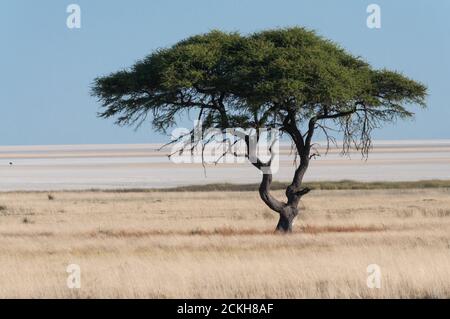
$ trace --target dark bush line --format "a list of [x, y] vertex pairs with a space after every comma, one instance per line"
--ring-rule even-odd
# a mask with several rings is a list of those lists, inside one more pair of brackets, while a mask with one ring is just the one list
[[[360, 190], [393, 189], [416, 189], [439, 188], [450, 188], [450, 180], [433, 180], [411, 181], [403, 181], [389, 182], [385, 181], [379, 182], [361, 182], [349, 180], [344, 180], [340, 181], [331, 181], [309, 182], [303, 184], [314, 190]], [[52, 193], [73, 192], [73, 193], [94, 192], [117, 193], [161, 192], [204, 192], [225, 191], [234, 192], [253, 191], [258, 190], [260, 184], [244, 184], [216, 183], [218, 184], [194, 185], [166, 188], [136, 188], [114, 189], [96, 189], [74, 190], [62, 190], [52, 191]], [[273, 182], [271, 186], [271, 190], [285, 190], [289, 182]], [[48, 193], [48, 191], [8, 191], [0, 193]]]
[[[450, 180], [434, 180], [386, 182], [360, 182], [348, 180], [343, 180], [341, 181], [334, 181], [314, 182], [304, 183], [306, 187], [308, 187], [314, 190], [347, 190], [351, 189], [358, 190], [387, 189], [412, 189], [435, 188], [450, 188]], [[132, 189], [110, 190], [105, 190], [108, 192], [197, 192], [220, 191], [253, 191], [258, 190], [259, 184], [241, 184], [219, 183], [217, 184], [195, 185], [183, 186], [171, 188], [147, 189]], [[273, 182], [271, 186], [271, 190], [285, 190], [289, 183], [287, 182]]]

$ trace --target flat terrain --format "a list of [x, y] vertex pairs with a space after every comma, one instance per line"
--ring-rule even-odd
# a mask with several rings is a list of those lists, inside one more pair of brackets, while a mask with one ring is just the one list
[[[200, 160], [196, 163], [173, 163], [165, 155], [171, 152], [170, 148], [163, 151], [158, 151], [161, 145], [145, 144], [142, 145], [77, 145], [55, 146], [0, 146], [0, 191], [22, 190], [68, 190], [130, 188], [153, 188], [172, 187], [184, 185], [220, 183], [252, 183], [259, 182], [261, 177], [258, 171], [242, 158], [238, 163], [234, 157], [232, 163], [208, 165], [205, 172]], [[350, 157], [342, 157], [339, 149], [333, 148], [326, 154], [323, 146], [317, 145], [321, 155], [313, 160], [305, 177], [306, 181], [324, 181], [350, 179], [360, 181], [408, 181], [438, 179], [450, 179], [450, 140], [424, 140], [422, 141], [376, 141], [367, 161], [361, 159], [361, 154], [355, 151], [351, 152]], [[274, 176], [276, 180], [287, 181], [292, 178], [294, 166], [290, 146], [280, 145], [279, 169]]]
[[[416, 297], [450, 298], [450, 188], [435, 189], [345, 190], [316, 190], [307, 195], [302, 203], [302, 215], [296, 224], [294, 234], [287, 236], [272, 234], [277, 218], [261, 202], [255, 192], [60, 192], [0, 193], [0, 297], [61, 297], [216, 298], [295, 298], [346, 297], [357, 298]], [[66, 284], [68, 264], [78, 264], [81, 268], [81, 289], [70, 290]], [[369, 289], [366, 284], [368, 274], [366, 270], [369, 264], [378, 264], [381, 270], [381, 289]], [[281, 198], [283, 193], [276, 190], [275, 195]]]

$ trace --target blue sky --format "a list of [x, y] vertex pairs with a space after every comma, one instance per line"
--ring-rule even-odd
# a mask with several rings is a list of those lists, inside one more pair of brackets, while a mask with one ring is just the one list
[[[168, 46], [188, 36], [217, 29], [247, 33], [273, 27], [304, 26], [317, 30], [320, 34], [341, 44], [352, 53], [362, 56], [375, 67], [384, 67], [397, 70], [428, 85], [430, 95], [428, 99], [429, 109], [425, 111], [417, 110], [416, 120], [392, 125], [376, 132], [375, 139], [427, 139], [450, 138], [450, 19], [450, 0], [419, 1], [403, 0], [390, 1], [280, 0], [276, 1], [254, 0], [151, 0], [110, 1], [106, 0], [27, 0], [2, 0], [0, 13], [0, 145], [21, 145], [103, 143], [144, 143], [165, 141], [166, 137], [154, 133], [149, 124], [138, 129], [117, 127], [110, 121], [97, 118], [98, 104], [89, 94], [89, 88], [94, 78], [126, 67], [158, 48]], [[371, 2], [381, 6], [382, 29], [369, 29], [366, 25], [366, 8]], [[81, 29], [68, 29], [66, 25], [66, 8], [71, 2], [81, 6]]]

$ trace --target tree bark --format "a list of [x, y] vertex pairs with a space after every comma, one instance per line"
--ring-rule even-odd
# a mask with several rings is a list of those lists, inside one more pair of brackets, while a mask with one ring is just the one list
[[267, 206], [276, 212], [279, 213], [284, 209], [285, 204], [278, 200], [270, 194], [270, 186], [272, 182], [272, 174], [263, 174], [263, 178], [261, 184], [260, 183], [259, 193], [261, 198]]
[[283, 233], [291, 233], [292, 231], [293, 223], [295, 219], [299, 213], [299, 211], [297, 207], [290, 206], [286, 206], [280, 213], [279, 220], [276, 228], [276, 232]]

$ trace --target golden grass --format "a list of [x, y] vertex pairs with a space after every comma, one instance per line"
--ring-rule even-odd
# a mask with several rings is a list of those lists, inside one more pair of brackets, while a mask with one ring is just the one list
[[[301, 205], [302, 214], [294, 227], [294, 234], [287, 236], [274, 234], [277, 217], [263, 205], [255, 192], [106, 192], [0, 193], [0, 297], [112, 298], [242, 298], [450, 298], [450, 189], [431, 189], [351, 190], [316, 190], [307, 195]], [[81, 265], [82, 288], [71, 291], [66, 284], [66, 266], [73, 263]], [[382, 274], [382, 289], [369, 289], [366, 284], [367, 274], [366, 269], [369, 264], [379, 264]], [[281, 198], [283, 191], [276, 191], [276, 195]]]

